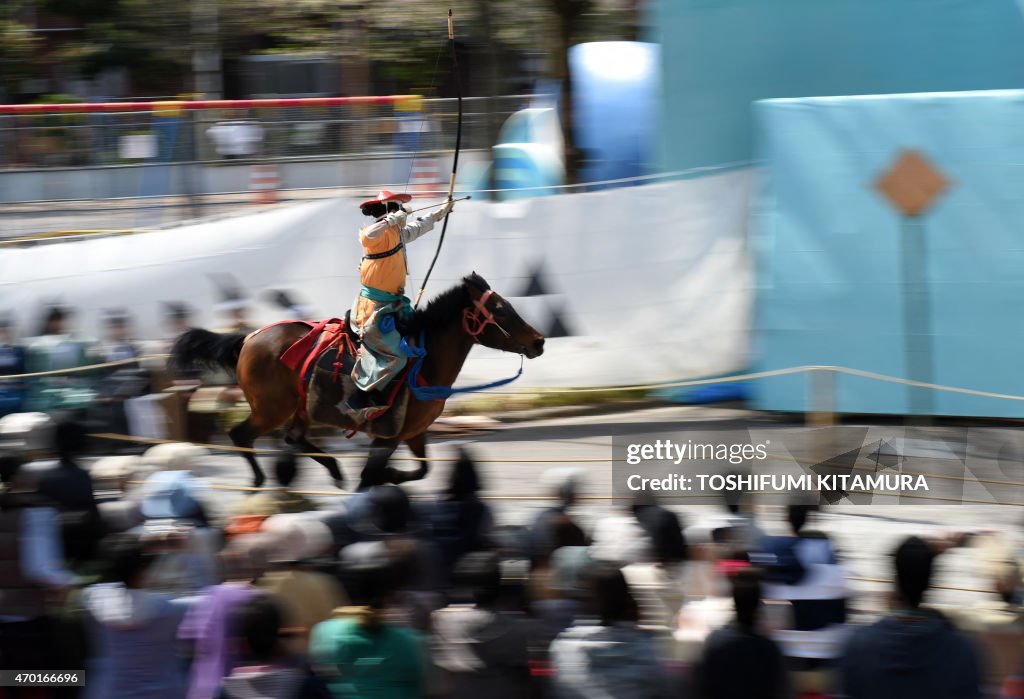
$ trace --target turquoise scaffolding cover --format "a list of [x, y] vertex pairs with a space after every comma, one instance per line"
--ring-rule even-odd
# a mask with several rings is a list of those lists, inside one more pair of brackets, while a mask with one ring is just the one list
[[794, 97], [1024, 88], [1024, 14], [1021, 0], [653, 0], [648, 4], [647, 39], [661, 45], [661, 93], [658, 164], [664, 171], [748, 161], [753, 153], [754, 133], [750, 105], [756, 100]]
[[[905, 220], [874, 187], [877, 180], [905, 148], [921, 151], [951, 182], [951, 187], [919, 221], [927, 241], [926, 280], [933, 337], [934, 383], [1024, 396], [1024, 319], [1024, 92], [1020, 91], [973, 92], [766, 100], [755, 104], [754, 113], [762, 177], [753, 222], [753, 242], [758, 266], [755, 356], [758, 370], [808, 364], [836, 365], [907, 377], [903, 310], [901, 244]], [[905, 387], [841, 375], [837, 379], [836, 410], [851, 413], [908, 413], [909, 406]], [[933, 395], [934, 414], [1024, 418], [1024, 403], [940, 392]], [[801, 411], [809, 409], [807, 375], [757, 381], [753, 405], [764, 410]]]

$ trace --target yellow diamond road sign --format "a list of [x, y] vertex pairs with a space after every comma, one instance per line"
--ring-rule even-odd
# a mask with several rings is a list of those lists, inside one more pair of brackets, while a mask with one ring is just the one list
[[937, 168], [928, 161], [920, 152], [913, 150], [904, 150], [896, 161], [882, 176], [876, 183], [876, 187], [888, 200], [896, 208], [908, 216], [918, 216], [931, 206], [951, 184]]

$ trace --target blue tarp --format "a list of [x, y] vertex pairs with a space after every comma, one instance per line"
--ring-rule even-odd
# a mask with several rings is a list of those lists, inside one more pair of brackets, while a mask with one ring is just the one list
[[[907, 223], [875, 189], [875, 182], [904, 149], [919, 149], [952, 183], [949, 191], [918, 222], [927, 245], [924, 271], [930, 306], [927, 318], [933, 335], [934, 383], [1024, 396], [1024, 373], [1019, 369], [1024, 348], [1024, 325], [1019, 318], [1024, 292], [1024, 91], [980, 92], [769, 100], [754, 105], [763, 178], [754, 221], [754, 243], [758, 260], [755, 352], [760, 370], [807, 364], [838, 365], [898, 376], [907, 376], [901, 236], [908, 234]], [[906, 388], [865, 379], [839, 376], [836, 408], [843, 412], [906, 413], [909, 407]], [[1024, 417], [1024, 403], [937, 392], [933, 406], [936, 414], [1008, 417]], [[807, 377], [786, 377], [756, 382], [754, 406], [765, 410], [808, 410]]]
[[749, 107], [755, 100], [791, 97], [1024, 88], [1024, 14], [1018, 0], [653, 0], [649, 5], [648, 40], [661, 45], [660, 167], [667, 171], [750, 160], [753, 150], [753, 126]]

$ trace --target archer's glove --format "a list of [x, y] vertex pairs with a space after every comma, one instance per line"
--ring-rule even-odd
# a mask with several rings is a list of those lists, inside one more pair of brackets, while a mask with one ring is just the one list
[[407, 218], [407, 212], [400, 210], [388, 214], [385, 216], [385, 220], [390, 227], [394, 227], [401, 229], [405, 227]]
[[454, 201], [448, 201], [432, 215], [435, 222], [438, 222], [445, 218], [454, 208]]

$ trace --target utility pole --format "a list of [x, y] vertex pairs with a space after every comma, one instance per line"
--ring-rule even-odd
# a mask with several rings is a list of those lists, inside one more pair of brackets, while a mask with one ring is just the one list
[[219, 14], [216, 0], [192, 0], [192, 19], [193, 53], [192, 57], [193, 71], [193, 92], [205, 99], [222, 99], [223, 87], [221, 54], [219, 36]]

